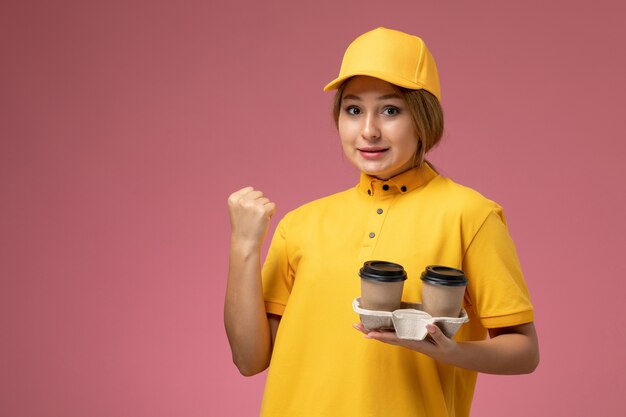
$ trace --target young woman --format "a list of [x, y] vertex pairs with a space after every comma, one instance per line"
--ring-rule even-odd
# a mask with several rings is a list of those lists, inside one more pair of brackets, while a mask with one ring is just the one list
[[[509, 237], [501, 207], [474, 191], [439, 175], [423, 157], [441, 138], [443, 126], [438, 75], [434, 60], [421, 38], [380, 27], [357, 38], [346, 50], [339, 77], [324, 88], [337, 90], [333, 112], [346, 157], [362, 172], [356, 187], [309, 203], [288, 213], [278, 225], [265, 263], [261, 269], [259, 252], [276, 206], [260, 191], [247, 187], [232, 194], [228, 199], [232, 230], [228, 284], [225, 305], [225, 324], [235, 363], [243, 375], [252, 375], [269, 368], [261, 414], [265, 416], [468, 416], [477, 373], [516, 374], [533, 372], [539, 359], [532, 309], [513, 243]], [[366, 332], [351, 309], [351, 301], [361, 293], [357, 272], [364, 262], [375, 258], [402, 264], [408, 273], [402, 300], [413, 302], [421, 301], [420, 273], [427, 265], [438, 264], [463, 269], [469, 281], [463, 304], [470, 319], [451, 340], [435, 326], [429, 326], [429, 341], [408, 341], [397, 338], [394, 332]]]

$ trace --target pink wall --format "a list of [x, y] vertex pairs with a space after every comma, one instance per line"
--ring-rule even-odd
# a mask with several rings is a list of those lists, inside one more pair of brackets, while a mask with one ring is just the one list
[[329, 115], [330, 96], [320, 90], [337, 72], [343, 49], [357, 34], [382, 25], [422, 35], [440, 64], [448, 133], [431, 158], [444, 173], [504, 205], [534, 299], [543, 360], [535, 374], [519, 377], [480, 376], [474, 407], [474, 416], [625, 416], [626, 332], [623, 325], [624, 257], [626, 225], [623, 164], [625, 120], [624, 8], [619, 1], [430, 2], [290, 1], [207, 2], [203, 1], [23, 1], [2, 2], [0, 17], [0, 417], [157, 416], [253, 416], [258, 412], [264, 377], [242, 378], [232, 366], [222, 323], [228, 241], [227, 194], [247, 184], [261, 188], [279, 204], [278, 216], [304, 202], [352, 185], [358, 177], [343, 158]]

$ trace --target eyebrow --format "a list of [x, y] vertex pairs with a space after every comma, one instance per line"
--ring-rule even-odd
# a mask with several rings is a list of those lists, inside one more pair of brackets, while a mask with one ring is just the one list
[[[401, 98], [403, 97], [396, 93], [390, 93], [392, 94], [388, 94], [381, 96], [380, 96], [376, 99], [380, 100], [384, 100], [396, 98], [399, 99], [403, 99]], [[343, 97], [343, 100], [347, 100], [350, 99], [358, 101], [362, 101], [362, 100], [359, 96], [352, 94], [348, 94]]]

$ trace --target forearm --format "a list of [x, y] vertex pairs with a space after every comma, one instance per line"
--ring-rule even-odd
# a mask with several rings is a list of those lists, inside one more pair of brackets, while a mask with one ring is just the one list
[[458, 342], [449, 354], [439, 359], [452, 365], [484, 373], [508, 375], [532, 373], [539, 363], [539, 355], [536, 336], [533, 329], [520, 333], [516, 332], [500, 334], [487, 340], [471, 342]]
[[271, 355], [271, 335], [263, 299], [261, 278], [260, 249], [241, 244], [235, 241], [231, 241], [229, 265], [229, 272], [224, 311], [225, 326], [232, 353], [233, 361], [243, 375], [253, 375], [262, 371], [267, 368]]

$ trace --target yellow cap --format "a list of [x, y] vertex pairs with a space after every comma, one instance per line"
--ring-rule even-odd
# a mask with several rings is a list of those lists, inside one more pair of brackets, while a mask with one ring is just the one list
[[336, 89], [347, 79], [353, 76], [362, 75], [378, 78], [398, 86], [410, 89], [424, 89], [441, 99], [439, 78], [435, 62], [430, 52], [421, 38], [398, 31], [381, 27], [364, 34], [355, 39], [348, 47], [344, 55], [339, 74], [337, 78], [324, 87], [324, 91]]

